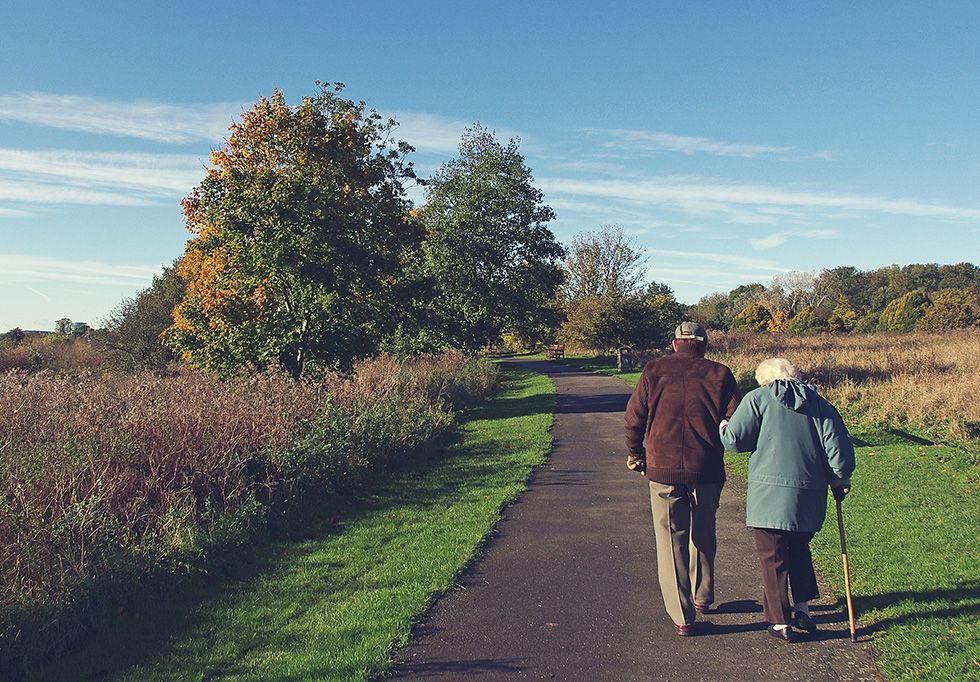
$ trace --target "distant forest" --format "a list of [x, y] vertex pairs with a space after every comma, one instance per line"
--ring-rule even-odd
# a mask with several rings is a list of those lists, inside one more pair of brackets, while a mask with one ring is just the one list
[[980, 267], [965, 262], [953, 265], [913, 264], [902, 267], [894, 265], [864, 272], [848, 265], [824, 270], [819, 273], [793, 272], [776, 277], [769, 286], [757, 283], [742, 285], [726, 293], [719, 292], [706, 296], [688, 310], [688, 316], [713, 329], [802, 334], [826, 331], [848, 333], [927, 331], [932, 332], [977, 326], [980, 321]]

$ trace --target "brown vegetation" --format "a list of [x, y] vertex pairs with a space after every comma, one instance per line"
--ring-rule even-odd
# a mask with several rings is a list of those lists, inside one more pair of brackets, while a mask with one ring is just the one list
[[980, 371], [980, 333], [976, 330], [960, 330], [944, 334], [819, 335], [800, 337], [765, 334], [716, 333], [712, 335], [710, 357], [730, 366], [743, 388], [754, 386], [754, 371], [759, 362], [770, 357], [784, 357], [799, 367], [805, 377], [838, 407], [849, 421], [863, 427], [900, 427], [923, 428], [939, 435], [958, 439], [975, 437], [980, 420]]
[[204, 374], [188, 371], [167, 379], [148, 374], [124, 376], [11, 372], [0, 374], [0, 652], [0, 678], [27, 652], [37, 653], [66, 638], [141, 586], [199, 568], [211, 549], [249, 541], [308, 491], [322, 497], [344, 491], [371, 473], [394, 467], [451, 423], [453, 410], [491, 389], [495, 374], [491, 365], [453, 353], [403, 363], [386, 356], [362, 363], [352, 376], [330, 375], [317, 382], [295, 382], [284, 374], [240, 377], [219, 382]]

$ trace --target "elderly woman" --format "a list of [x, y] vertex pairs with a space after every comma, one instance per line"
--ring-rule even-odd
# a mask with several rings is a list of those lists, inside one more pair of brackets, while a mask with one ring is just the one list
[[[765, 616], [771, 624], [768, 633], [784, 641], [794, 641], [794, 628], [811, 635], [817, 629], [809, 615], [808, 602], [819, 595], [808, 542], [822, 526], [826, 512], [828, 483], [838, 499], [848, 492], [855, 463], [851, 438], [837, 410], [817, 393], [813, 386], [802, 381], [797, 368], [783, 358], [764, 360], [757, 368], [756, 377], [760, 387], [746, 394], [729, 421], [721, 421], [720, 438], [728, 451], [749, 452], [746, 525], [753, 529], [762, 574]], [[787, 580], [792, 587], [793, 605], [788, 600]]]

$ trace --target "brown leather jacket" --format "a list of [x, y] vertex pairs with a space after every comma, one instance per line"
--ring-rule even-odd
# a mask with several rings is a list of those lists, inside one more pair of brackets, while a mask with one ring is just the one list
[[637, 386], [628, 404], [625, 415], [627, 449], [631, 455], [646, 458], [646, 478], [664, 484], [678, 484], [719, 483], [724, 481], [723, 449], [718, 427], [721, 420], [730, 417], [738, 405], [740, 396], [733, 373], [726, 366], [699, 356], [691, 350], [681, 348], [675, 353], [647, 363]]

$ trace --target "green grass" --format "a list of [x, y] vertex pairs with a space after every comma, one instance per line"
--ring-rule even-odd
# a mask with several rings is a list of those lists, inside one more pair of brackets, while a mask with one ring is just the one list
[[275, 544], [256, 552], [250, 561], [238, 561], [223, 577], [193, 585], [175, 595], [162, 597], [122, 616], [116, 627], [80, 646], [77, 653], [33, 677], [46, 680], [106, 679], [111, 680], [363, 680], [388, 668], [393, 649], [407, 641], [412, 624], [437, 595], [450, 588], [500, 516], [501, 507], [522, 493], [532, 468], [544, 460], [550, 448], [555, 389], [549, 378], [503, 364], [504, 385], [498, 396], [471, 414], [454, 443], [396, 478], [380, 481], [368, 494], [347, 504], [329, 526], [304, 541]]
[[[980, 556], [977, 549], [977, 536], [980, 529], [980, 503], [975, 458], [956, 447], [907, 443], [858, 448], [853, 492], [843, 504], [853, 601], [861, 632], [871, 635], [879, 668], [890, 680], [953, 680], [980, 679]], [[841, 553], [833, 499], [829, 497], [827, 520], [811, 544], [815, 561], [839, 601], [840, 608], [845, 609]], [[726, 455], [731, 472], [744, 477], [747, 470], [747, 455]]]

